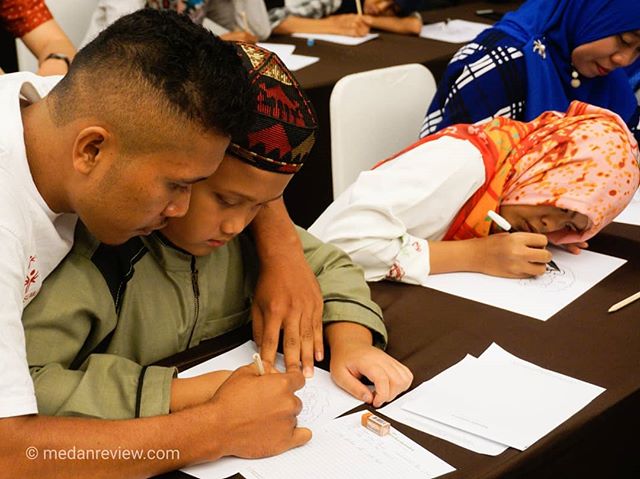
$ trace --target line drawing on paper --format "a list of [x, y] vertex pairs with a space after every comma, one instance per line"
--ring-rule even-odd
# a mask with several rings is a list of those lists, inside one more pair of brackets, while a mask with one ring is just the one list
[[571, 269], [564, 267], [559, 267], [559, 272], [549, 267], [548, 267], [544, 274], [534, 278], [519, 279], [519, 285], [528, 288], [535, 288], [543, 290], [546, 292], [559, 292], [572, 287], [575, 282], [575, 275]]
[[300, 389], [296, 394], [302, 402], [303, 406], [302, 410], [298, 416], [298, 423], [303, 426], [307, 425], [311, 425], [319, 419], [324, 417], [330, 405], [327, 393], [317, 386], [307, 383], [304, 388]]

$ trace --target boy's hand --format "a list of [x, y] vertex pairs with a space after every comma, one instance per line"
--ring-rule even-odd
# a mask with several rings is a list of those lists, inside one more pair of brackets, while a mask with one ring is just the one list
[[234, 371], [218, 390], [210, 404], [218, 410], [214, 416], [218, 419], [214, 433], [223, 435], [225, 439], [222, 455], [231, 455], [246, 458], [264, 457], [279, 454], [291, 448], [300, 446], [311, 439], [311, 430], [296, 427], [298, 415], [302, 408], [302, 403], [294, 392], [303, 387], [305, 382], [304, 378], [299, 371], [280, 373], [273, 369], [263, 376], [259, 376], [254, 365], [250, 364]]
[[546, 270], [546, 265], [552, 258], [552, 254], [546, 248], [548, 240], [544, 234], [517, 232], [511, 234], [503, 233], [495, 234], [473, 240], [478, 248], [478, 271], [491, 275], [512, 278], [525, 278], [544, 274]]
[[[405, 366], [381, 350], [371, 345], [371, 333], [363, 326], [353, 323], [340, 322], [330, 324], [325, 328], [331, 350], [331, 362], [330, 367], [331, 375], [335, 383], [357, 398], [376, 407], [380, 407], [383, 403], [391, 401], [400, 393], [408, 389], [413, 379], [411, 371]], [[363, 376], [368, 378], [376, 386], [374, 395], [360, 380]]]

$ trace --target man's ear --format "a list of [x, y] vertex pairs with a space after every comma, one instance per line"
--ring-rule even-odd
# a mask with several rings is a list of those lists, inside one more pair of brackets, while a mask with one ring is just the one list
[[76, 137], [73, 147], [72, 158], [74, 170], [83, 175], [89, 175], [105, 156], [105, 148], [112, 138], [110, 132], [104, 128], [99, 126], [90, 126], [81, 130]]

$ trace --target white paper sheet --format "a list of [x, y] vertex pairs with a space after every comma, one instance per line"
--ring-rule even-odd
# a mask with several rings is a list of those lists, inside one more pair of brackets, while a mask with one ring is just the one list
[[[313, 378], [307, 379], [304, 387], [295, 393], [303, 402], [303, 409], [298, 417], [298, 424], [314, 430], [347, 411], [359, 405], [362, 402], [336, 386], [329, 373], [319, 368], [315, 368]], [[249, 341], [234, 349], [180, 373], [179, 377], [186, 378], [218, 370], [233, 370], [252, 362], [252, 355], [258, 350], [256, 345], [253, 341]], [[214, 462], [188, 467], [184, 471], [202, 479], [222, 479], [239, 472], [246, 460], [233, 457], [226, 457]], [[284, 371], [283, 355], [277, 354], [276, 367]]]
[[276, 53], [285, 65], [290, 71], [297, 71], [319, 61], [319, 57], [294, 54], [295, 46], [296, 45], [261, 42], [256, 45]]
[[[312, 428], [325, 423], [362, 403], [342, 389], [335, 385], [328, 372], [316, 367], [312, 378], [306, 380], [305, 386], [295, 393], [303, 401], [303, 409], [298, 417], [298, 422], [300, 426]], [[217, 357], [211, 359], [179, 374], [181, 378], [191, 377], [209, 372], [223, 369], [233, 370], [252, 362], [252, 355], [259, 350], [254, 341], [248, 341], [240, 346]], [[282, 354], [277, 353], [276, 368], [280, 370], [285, 370]]]
[[447, 21], [424, 25], [421, 30], [420, 37], [451, 43], [466, 43], [470, 42], [479, 34], [486, 29], [492, 26], [484, 23], [474, 22], [456, 19]]
[[636, 225], [640, 225], [640, 189], [635, 194], [632, 200], [629, 204], [614, 220], [615, 222]]
[[283, 62], [287, 68], [291, 71], [298, 71], [319, 61], [319, 57], [308, 56], [304, 55], [292, 54], [291, 55], [280, 57]]
[[512, 279], [495, 277], [478, 273], [450, 273], [433, 275], [426, 280], [425, 286], [454, 295], [466, 298], [541, 320], [547, 320], [591, 288], [626, 262], [625, 260], [585, 250], [577, 256], [556, 248], [551, 248], [554, 261], [560, 269], [560, 272], [548, 270], [543, 276], [530, 279]]
[[540, 367], [511, 355], [494, 343], [479, 359], [469, 356], [424, 384], [419, 396], [415, 396], [404, 405], [404, 409], [503, 444], [524, 450], [578, 412], [605, 390], [603, 388]]
[[479, 453], [494, 456], [500, 454], [506, 450], [508, 446], [444, 424], [404, 409], [405, 404], [423, 395], [424, 383], [403, 396], [384, 407], [377, 410], [382, 414], [411, 427], [452, 443], [469, 450]]
[[394, 429], [387, 435], [381, 437], [364, 428], [360, 423], [361, 412], [334, 420], [315, 433], [310, 443], [276, 457], [252, 461], [240, 472], [248, 479], [279, 479], [286, 478], [319, 479], [347, 478], [352, 479], [401, 478], [406, 479], [425, 479], [434, 478], [455, 470], [454, 468]]
[[273, 52], [277, 54], [279, 57], [291, 55], [295, 50], [296, 46], [289, 44], [272, 43], [266, 42], [260, 42], [256, 45]]
[[304, 33], [293, 33], [292, 37], [304, 38], [324, 41], [349, 46], [356, 46], [379, 37], [379, 34], [370, 34], [360, 37], [356, 37], [340, 35], [328, 34]]

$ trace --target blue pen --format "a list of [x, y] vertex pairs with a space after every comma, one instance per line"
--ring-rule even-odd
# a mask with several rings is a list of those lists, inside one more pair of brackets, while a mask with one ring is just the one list
[[[487, 216], [497, 224], [500, 228], [506, 232], [511, 232], [512, 228], [511, 224], [504, 218], [494, 211], [489, 209]], [[555, 271], [560, 272], [560, 269], [552, 259], [547, 265], [550, 269]]]

